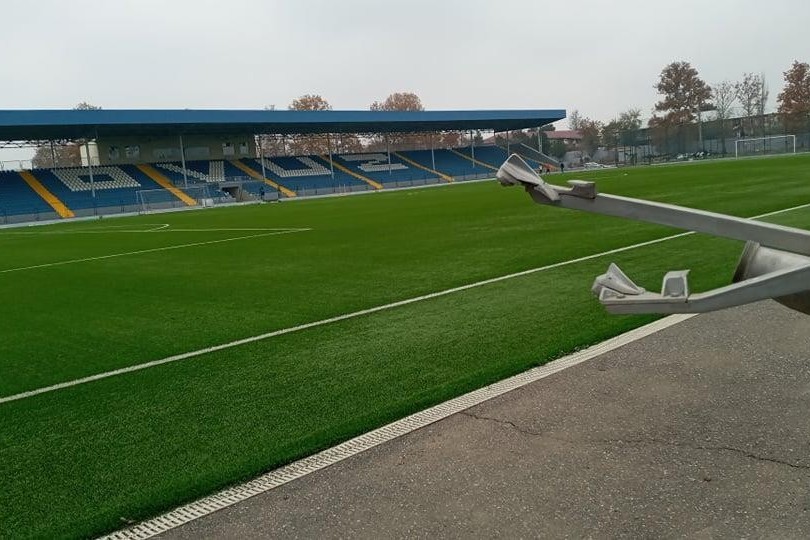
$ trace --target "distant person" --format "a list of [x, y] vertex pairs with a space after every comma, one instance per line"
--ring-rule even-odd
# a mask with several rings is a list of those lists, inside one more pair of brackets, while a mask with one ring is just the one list
[[560, 172], [563, 173], [564, 173], [564, 170], [565, 166], [563, 162], [560, 162]]
[[261, 186], [259, 192], [261, 202], [265, 200], [265, 190], [263, 186]]

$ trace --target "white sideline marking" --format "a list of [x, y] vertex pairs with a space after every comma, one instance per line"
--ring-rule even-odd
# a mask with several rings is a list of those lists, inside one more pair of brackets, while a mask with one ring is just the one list
[[46, 263], [35, 265], [0, 270], [0, 274], [34, 269], [65, 265], [70, 264], [115, 258], [133, 255], [179, 249], [190, 247], [263, 237], [277, 235], [309, 231], [313, 229], [307, 228], [296, 229], [276, 230], [272, 232], [222, 239], [174, 245], [120, 253], [91, 257]]
[[[695, 234], [694, 230], [685, 232], [601, 252], [573, 259], [500, 276], [420, 296], [295, 326], [277, 330], [217, 345], [156, 360], [130, 366], [56, 384], [0, 398], [0, 404], [18, 400], [115, 376], [137, 371], [263, 340], [316, 327], [383, 311], [511, 279], [566, 266], [610, 255], [632, 250]], [[810, 207], [810, 203], [758, 215], [750, 219], [755, 219]], [[265, 233], [267, 234], [207, 242], [203, 244], [284, 233]], [[147, 252], [201, 244], [199, 243], [141, 251]], [[99, 257], [106, 258], [117, 255]]]
[[615, 337], [583, 350], [455, 398], [393, 422], [340, 444], [272, 471], [240, 485], [232, 487], [177, 508], [159, 516], [103, 537], [109, 540], [147, 539], [295, 480], [339, 462], [489, 400], [621, 347], [689, 319], [697, 314], [672, 315]]
[[162, 232], [243, 232], [270, 231], [290, 231], [297, 232], [301, 230], [297, 228], [170, 228], [170, 224], [160, 224], [148, 229], [125, 229], [120, 226], [112, 226], [109, 228], [94, 228], [71, 230], [47, 231], [22, 231], [0, 232], [0, 238], [5, 236], [28, 235], [38, 236], [49, 235], [97, 234], [145, 233]]
[[153, 232], [243, 232], [266, 231], [289, 232], [299, 232], [303, 230], [312, 230], [309, 228], [207, 228], [203, 229], [185, 228], [170, 228]]

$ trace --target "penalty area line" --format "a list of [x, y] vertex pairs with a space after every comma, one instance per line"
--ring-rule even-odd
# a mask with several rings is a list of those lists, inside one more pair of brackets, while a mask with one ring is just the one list
[[[504, 275], [403, 300], [278, 330], [273, 331], [205, 348], [97, 374], [3, 397], [0, 397], [0, 404], [11, 402], [112, 377], [192, 358], [219, 351], [280, 336], [400, 307], [516, 278], [563, 267], [668, 241], [693, 235], [695, 231], [687, 231], [647, 241], [629, 245], [543, 266]], [[749, 219], [762, 218], [810, 207], [810, 203], [800, 205], [755, 216]], [[263, 235], [257, 235], [202, 243], [212, 243], [284, 233], [268, 233]], [[179, 246], [186, 247], [200, 243]], [[157, 249], [173, 249], [178, 247], [174, 247]]]
[[146, 229], [125, 229], [120, 226], [112, 226], [109, 228], [90, 228], [70, 230], [46, 231], [20, 231], [0, 232], [0, 238], [7, 236], [37, 236], [60, 235], [93, 234], [109, 234], [171, 232], [190, 232], [195, 233], [218, 232], [297, 232], [310, 229], [292, 228], [177, 228], [171, 228], [170, 224], [162, 224]]

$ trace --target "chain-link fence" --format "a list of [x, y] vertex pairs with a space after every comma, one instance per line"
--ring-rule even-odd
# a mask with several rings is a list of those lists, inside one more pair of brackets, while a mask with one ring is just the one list
[[745, 118], [719, 119], [680, 125], [662, 125], [635, 130], [602, 133], [601, 144], [597, 149], [582, 149], [586, 159], [603, 163], [627, 165], [716, 157], [753, 156], [810, 151], [810, 116], [798, 122], [786, 123], [776, 114], [770, 114]]

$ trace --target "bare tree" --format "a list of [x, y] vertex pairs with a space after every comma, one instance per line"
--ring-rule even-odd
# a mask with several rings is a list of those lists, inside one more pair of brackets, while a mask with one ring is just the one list
[[735, 83], [735, 94], [749, 123], [749, 134], [754, 135], [754, 117], [758, 115], [763, 116], [769, 94], [768, 88], [763, 75], [751, 73], [745, 73], [740, 81]]
[[[255, 136], [257, 148], [261, 148], [261, 155], [266, 156], [281, 156], [286, 155], [286, 150], [283, 138], [276, 134], [261, 134]], [[276, 109], [275, 105], [268, 105], [264, 107], [264, 111], [275, 111]]]
[[641, 119], [641, 110], [637, 108], [632, 108], [620, 113], [618, 120], [620, 126], [623, 130], [628, 131], [640, 129], [642, 124]]
[[769, 96], [769, 90], [766, 82], [764, 78], [764, 74], [760, 74], [760, 84], [759, 91], [757, 99], [757, 112], [761, 117], [764, 116], [767, 103]]
[[637, 132], [641, 127], [641, 110], [636, 108], [632, 108], [619, 114], [620, 115], [601, 127], [600, 139], [604, 146], [615, 149], [615, 160], [618, 161], [618, 149], [620, 145], [626, 146], [631, 145], [635, 142]]
[[594, 153], [598, 148], [600, 143], [600, 138], [603, 131], [603, 126], [602, 122], [585, 117], [582, 117], [580, 121], [580, 130], [582, 133], [582, 141], [581, 143], [583, 151], [592, 157]]
[[103, 107], [93, 105], [88, 103], [84, 101], [79, 103], [74, 107], [74, 110], [101, 110], [102, 108]]
[[582, 119], [578, 110], [574, 109], [568, 117], [569, 129], [574, 130], [580, 130], [582, 126], [581, 125], [581, 121]]
[[[80, 144], [75, 141], [61, 141], [37, 147], [32, 162], [33, 168], [63, 167], [78, 167], [82, 165], [80, 149]], [[101, 110], [101, 106], [96, 106], [83, 101], [72, 108], [75, 110]]]
[[720, 126], [721, 152], [725, 155], [727, 151], [726, 146], [726, 121], [731, 117], [734, 104], [736, 100], [736, 95], [735, 84], [727, 80], [712, 85], [713, 106]]
[[336, 135], [335, 142], [335, 152], [339, 154], [360, 153], [364, 151], [364, 146], [362, 141], [358, 135], [353, 133], [342, 133]]

